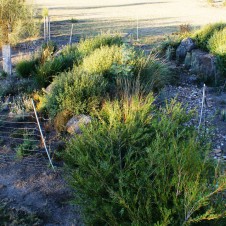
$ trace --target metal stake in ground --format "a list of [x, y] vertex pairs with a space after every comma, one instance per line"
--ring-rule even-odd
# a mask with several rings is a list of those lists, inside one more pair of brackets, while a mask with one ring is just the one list
[[42, 131], [39, 121], [37, 114], [37, 113], [34, 102], [32, 99], [32, 103], [36, 119], [40, 133], [42, 141], [44, 145], [44, 147], [46, 151], [50, 164], [54, 171], [55, 171], [55, 169], [52, 163], [52, 161], [49, 154], [46, 144]]
[[50, 17], [48, 17], [48, 32], [49, 38], [48, 36], [50, 42], [51, 38], [51, 28]]
[[137, 43], [139, 40], [139, 20], [137, 15]]
[[206, 94], [206, 86], [204, 83], [203, 92], [202, 103], [200, 117], [198, 128], [198, 133], [199, 133], [202, 120], [203, 114], [203, 110], [206, 96], [205, 92]]
[[71, 29], [70, 37], [69, 41], [69, 45], [73, 44], [72, 43], [72, 39], [73, 31], [73, 25], [75, 24], [72, 24]]

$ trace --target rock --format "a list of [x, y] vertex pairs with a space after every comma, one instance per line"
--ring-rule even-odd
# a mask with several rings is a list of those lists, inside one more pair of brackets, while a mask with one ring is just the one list
[[175, 48], [174, 48], [170, 46], [169, 46], [166, 51], [166, 59], [169, 61], [174, 60], [176, 55], [175, 52]]
[[223, 151], [220, 149], [214, 149], [214, 153], [217, 154], [221, 153]]
[[198, 50], [193, 50], [191, 54], [191, 72], [194, 73], [201, 75], [205, 81], [217, 81], [220, 75], [220, 74], [217, 69], [216, 62], [216, 57], [213, 55], [203, 51], [196, 49]]
[[184, 63], [186, 69], [190, 69], [191, 65], [191, 52], [187, 52], [184, 62]]
[[68, 133], [72, 134], [76, 133], [77, 134], [81, 133], [81, 127], [90, 123], [91, 123], [91, 118], [90, 116], [82, 115], [84, 114], [76, 116], [75, 116], [70, 119], [67, 123], [66, 125], [66, 129]]
[[221, 153], [219, 153], [215, 155], [218, 157], [221, 157]]
[[45, 92], [48, 94], [51, 93], [53, 87], [53, 83], [52, 83], [45, 88]]
[[7, 111], [10, 110], [9, 103], [10, 105], [10, 95], [6, 97], [5, 101], [2, 105], [2, 109], [3, 111]]
[[186, 38], [182, 40], [176, 51], [176, 58], [179, 63], [183, 63], [185, 59], [187, 52], [191, 52], [195, 47], [195, 44], [191, 38]]
[[2, 184], [0, 184], [0, 189], [6, 188], [6, 185]]

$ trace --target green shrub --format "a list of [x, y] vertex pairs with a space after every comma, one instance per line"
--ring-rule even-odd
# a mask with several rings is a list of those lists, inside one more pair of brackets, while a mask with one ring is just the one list
[[43, 64], [40, 65], [37, 69], [36, 75], [36, 79], [38, 83], [41, 87], [45, 87], [49, 84], [50, 84], [54, 76], [63, 71], [72, 69], [75, 59], [73, 55], [61, 55], [57, 57], [56, 57], [52, 60], [47, 61]]
[[26, 78], [32, 75], [35, 71], [36, 66], [39, 64], [39, 60], [37, 59], [32, 59], [30, 60], [23, 60], [16, 64], [16, 70], [17, 74], [21, 77]]
[[62, 50], [61, 55], [64, 56], [71, 56], [74, 60], [76, 62], [73, 62], [77, 65], [79, 65], [81, 63], [82, 59], [81, 53], [78, 51], [77, 44], [73, 44], [75, 45], [68, 45]]
[[190, 225], [194, 222], [225, 216], [222, 190], [226, 188], [225, 178], [221, 176], [208, 156], [209, 145], [198, 140], [195, 128], [191, 126], [185, 126], [190, 119], [189, 114], [174, 102], [158, 110], [153, 107], [153, 97], [149, 95], [143, 99], [137, 95], [121, 101], [106, 102], [101, 112], [97, 114], [98, 121], [94, 119], [89, 127], [83, 129], [83, 134], [69, 141], [64, 157], [68, 172], [69, 183], [75, 191], [75, 197], [73, 201], [81, 206], [84, 222], [88, 225], [151, 225], [155, 226], [180, 225]]
[[110, 72], [109, 71], [114, 63], [119, 64], [122, 58], [122, 52], [120, 47], [113, 45], [115, 46], [108, 47], [110, 46], [104, 46], [97, 49], [92, 53], [88, 56], [83, 59], [83, 63], [82, 65], [84, 69], [85, 70], [89, 73], [91, 74], [100, 73], [104, 74], [108, 72]]
[[88, 55], [94, 51], [96, 49], [101, 48], [99, 47], [104, 46], [121, 45], [122, 43], [122, 38], [118, 35], [113, 36], [109, 34], [101, 34], [103, 35], [99, 35], [93, 38], [88, 38], [84, 40], [79, 43], [78, 48], [79, 52], [84, 56]]
[[218, 66], [224, 75], [226, 75], [226, 28], [222, 29], [224, 30], [216, 31], [213, 35], [209, 40], [208, 43], [208, 47], [209, 51], [217, 56], [217, 60]]
[[[165, 63], [158, 60], [155, 56], [151, 55], [147, 57], [141, 52], [134, 51], [135, 49], [125, 45], [119, 46], [112, 45], [114, 46], [103, 46], [97, 49], [88, 56], [84, 57], [82, 64], [71, 72], [62, 74], [59, 80], [56, 77], [54, 84], [54, 88], [48, 96], [49, 104], [48, 111], [53, 118], [56, 114], [65, 110], [69, 111], [73, 114], [89, 113], [94, 106], [99, 106], [100, 102], [105, 96], [99, 97], [104, 93], [113, 98], [117, 98], [121, 96], [125, 87], [130, 87], [127, 91], [131, 94], [136, 89], [142, 89], [146, 94], [152, 90], [157, 91], [172, 80], [172, 73], [169, 72]], [[62, 56], [65, 54], [71, 54], [72, 49], [66, 49]], [[41, 77], [48, 78], [47, 82], [50, 82], [50, 75]], [[47, 61], [44, 65], [48, 66]], [[98, 82], [100, 83], [100, 87], [98, 86]], [[81, 87], [79, 87], [79, 83], [81, 83]], [[97, 84], [96, 88], [93, 87]], [[75, 52], [77, 51], [75, 47]]]
[[139, 58], [139, 65], [138, 63], [137, 67], [139, 70], [140, 82], [143, 88], [146, 92], [154, 91], [156, 92], [158, 91], [166, 85], [171, 83], [175, 83], [176, 78], [174, 73], [170, 72], [168, 66], [163, 60], [157, 59], [155, 55], [149, 55], [149, 57], [148, 58], [144, 57], [145, 56]]
[[116, 90], [123, 88], [118, 86], [124, 86], [124, 81], [134, 82], [138, 80], [141, 85], [146, 92], [148, 92], [151, 90], [157, 91], [165, 85], [171, 83], [173, 76], [169, 71], [166, 63], [156, 58], [155, 55], [146, 56], [141, 52], [135, 51], [135, 49], [131, 47], [126, 45], [119, 46], [110, 46], [112, 47], [105, 46], [95, 50], [92, 54], [84, 58], [82, 66], [87, 72], [91, 74], [96, 73], [102, 73], [108, 82], [109, 88], [109, 93], [115, 93]]
[[3, 71], [1, 71], [0, 74], [0, 79], [4, 78], [2, 79], [4, 79], [8, 76], [7, 72]]
[[91, 75], [81, 70], [74, 68], [71, 72], [63, 73], [54, 79], [53, 83], [53, 87], [51, 91], [47, 96], [47, 109], [49, 113], [52, 118], [59, 112], [63, 111], [67, 111], [73, 114], [89, 114], [93, 108], [99, 107], [100, 104], [104, 97], [105, 92], [106, 88], [106, 84], [105, 80], [102, 75], [95, 74]]
[[215, 23], [213, 24], [209, 24], [205, 26], [193, 34], [193, 39], [195, 39], [196, 45], [200, 48], [204, 50], [208, 51], [208, 44], [209, 40], [213, 35], [216, 31], [218, 31], [223, 30], [226, 26], [226, 24], [224, 23]]
[[226, 28], [223, 29], [219, 31], [214, 32], [214, 33], [210, 39], [209, 38], [208, 44], [207, 46], [211, 53], [218, 55], [222, 55], [226, 54]]
[[160, 46], [160, 50], [162, 51], [166, 51], [166, 49], [170, 46], [174, 48], [177, 48], [179, 45], [181, 41], [181, 40], [180, 36], [176, 35], [172, 35], [174, 36], [167, 36], [167, 38], [162, 41]]

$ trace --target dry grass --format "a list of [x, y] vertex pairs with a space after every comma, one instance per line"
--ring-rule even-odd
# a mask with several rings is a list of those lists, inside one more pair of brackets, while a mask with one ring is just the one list
[[73, 18], [77, 19], [79, 22], [75, 24], [74, 34], [78, 36], [85, 36], [108, 31], [108, 30], [129, 33], [136, 35], [137, 17], [139, 21], [140, 33], [140, 37], [145, 38], [151, 36], [157, 36], [174, 32], [178, 30], [180, 24], [190, 24], [194, 26], [200, 26], [211, 22], [222, 21], [226, 21], [226, 15], [225, 8], [214, 8], [209, 5], [207, 1], [201, 0], [185, 0], [181, 1], [177, 0], [154, 0], [150, 1], [140, 0], [107, 0], [103, 1], [97, 0], [75, 0], [37, 0], [39, 7], [48, 7], [52, 21], [55, 21], [52, 28], [53, 34], [57, 36], [69, 36], [71, 24], [70, 19]]

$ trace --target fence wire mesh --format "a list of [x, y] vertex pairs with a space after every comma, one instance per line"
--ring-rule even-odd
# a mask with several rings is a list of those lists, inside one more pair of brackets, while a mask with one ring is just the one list
[[[49, 167], [49, 162], [46, 151], [43, 144], [43, 140], [41, 138], [40, 131], [36, 120], [34, 111], [31, 110], [28, 112], [25, 111], [25, 106], [21, 106], [21, 102], [18, 106], [18, 101], [13, 99], [12, 102], [9, 101], [0, 103], [0, 147], [0, 164], [18, 162], [24, 165], [30, 165], [33, 167]], [[42, 130], [47, 146], [47, 147], [51, 147], [51, 143], [48, 139], [47, 133], [44, 128], [44, 123], [49, 120], [39, 117], [40, 122]]]

